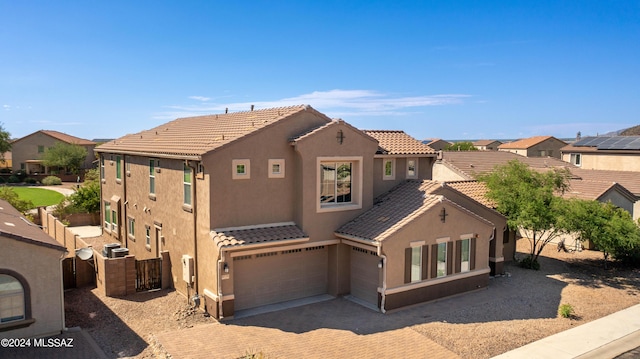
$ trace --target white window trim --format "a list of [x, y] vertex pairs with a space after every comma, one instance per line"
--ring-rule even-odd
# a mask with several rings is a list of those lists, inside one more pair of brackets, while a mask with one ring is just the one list
[[[382, 168], [383, 180], [395, 180], [396, 174], [396, 159], [394, 158], [383, 158], [382, 164]], [[391, 162], [391, 174], [389, 175], [386, 174], [386, 166], [387, 162]]]
[[[232, 179], [250, 179], [250, 160], [248, 159], [236, 159], [232, 160]], [[241, 165], [244, 165], [245, 171], [245, 173], [237, 173], [237, 166]]]
[[[406, 178], [409, 179], [417, 179], [418, 177], [418, 162], [419, 164], [418, 158], [407, 158], [406, 163]], [[414, 161], [415, 166], [414, 173], [415, 174], [411, 175], [409, 173], [409, 161]]]
[[[472, 238], [469, 237], [461, 239], [461, 249], [460, 253], [461, 253], [460, 263], [461, 267], [460, 270], [462, 273], [470, 271], [471, 260], [471, 256], [473, 255], [471, 252], [471, 242]], [[467, 241], [467, 248], [469, 257], [466, 262], [462, 260], [462, 255], [464, 247], [463, 246], [464, 241]], [[465, 262], [466, 264], [466, 269], [465, 266]]]
[[[437, 249], [438, 253], [436, 255], [436, 263], [437, 261], [436, 268], [436, 278], [440, 278], [445, 277], [447, 276], [448, 256], [448, 243], [446, 242], [440, 242], [442, 243], [438, 243], [438, 247]], [[439, 246], [443, 244], [444, 244], [445, 253], [444, 254], [444, 274], [439, 276], [438, 271], [438, 264], [440, 264], [440, 262], [438, 259], [439, 250]]]
[[[285, 160], [283, 159], [269, 159], [268, 162], [268, 169], [269, 173], [268, 177], [271, 178], [284, 178], [285, 176]], [[275, 165], [279, 165], [280, 169], [279, 173], [273, 172], [273, 166]]]
[[[570, 163], [576, 166], [581, 167], [582, 163], [582, 157], [580, 153], [571, 153], [570, 156]], [[578, 159], [579, 159], [579, 161], [575, 161]]]
[[[316, 209], [317, 213], [341, 211], [360, 209], [362, 208], [363, 174], [363, 156], [349, 156], [339, 157], [317, 157], [316, 166], [316, 197], [315, 195]], [[352, 199], [351, 203], [345, 204], [322, 205], [320, 201], [321, 185], [321, 180], [320, 167], [323, 162], [353, 162], [352, 174], [355, 178], [352, 179]]]
[[[411, 249], [411, 274], [410, 283], [414, 283], [422, 281], [422, 272], [423, 270], [422, 265], [423, 259], [422, 257], [423, 255], [421, 246], [412, 246]], [[419, 256], [418, 257], [417, 273], [414, 273], [414, 265], [413, 260], [414, 252], [417, 252]], [[418, 276], [414, 278], [414, 274]]]

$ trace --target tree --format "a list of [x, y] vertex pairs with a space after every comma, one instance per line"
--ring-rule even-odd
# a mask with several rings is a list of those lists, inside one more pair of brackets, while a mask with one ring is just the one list
[[506, 217], [509, 228], [513, 230], [520, 230], [526, 233], [531, 245], [530, 254], [522, 263], [524, 267], [538, 269], [539, 265], [537, 260], [544, 246], [564, 232], [560, 219], [566, 208], [566, 201], [555, 194], [568, 190], [569, 171], [555, 169], [543, 173], [532, 170], [526, 165], [516, 160], [513, 160], [504, 165], [495, 167], [494, 171], [478, 176], [478, 180], [484, 182], [488, 187], [487, 197], [497, 203], [497, 210]]
[[99, 212], [101, 207], [100, 194], [100, 185], [98, 181], [98, 169], [91, 169], [85, 175], [85, 182], [74, 193], [69, 196], [69, 200], [73, 206], [82, 211], [88, 213], [92, 213]]
[[605, 203], [575, 199], [568, 201], [567, 211], [563, 217], [564, 227], [568, 230], [578, 234], [580, 240], [591, 240], [603, 254], [605, 269], [610, 255], [619, 260], [633, 259], [640, 250], [640, 229], [627, 211], [617, 207], [609, 202]]
[[475, 151], [479, 150], [471, 143], [473, 142], [465, 141], [464, 142], [460, 142], [454, 143], [447, 145], [444, 149], [444, 151]]
[[6, 201], [17, 210], [25, 215], [30, 209], [36, 208], [31, 201], [27, 200], [20, 199], [19, 195], [10, 187], [6, 186], [0, 186], [0, 198]]
[[5, 161], [4, 156], [5, 153], [11, 150], [11, 136], [9, 132], [5, 130], [2, 123], [0, 123], [0, 161], [3, 162]]
[[62, 167], [73, 173], [78, 173], [87, 155], [87, 150], [82, 146], [75, 144], [70, 144], [61, 142], [57, 142], [54, 146], [47, 149], [43, 155], [42, 158], [44, 165], [50, 167]]

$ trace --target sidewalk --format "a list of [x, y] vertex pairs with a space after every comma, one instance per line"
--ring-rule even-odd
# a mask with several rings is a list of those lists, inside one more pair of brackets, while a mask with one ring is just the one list
[[640, 304], [565, 331], [556, 334], [495, 357], [493, 359], [527, 358], [542, 358], [567, 359], [574, 358], [587, 359], [614, 358], [633, 349], [640, 347]]

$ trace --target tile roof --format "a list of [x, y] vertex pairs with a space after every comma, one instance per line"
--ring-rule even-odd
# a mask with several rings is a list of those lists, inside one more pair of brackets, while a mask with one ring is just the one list
[[585, 180], [600, 181], [615, 182], [620, 184], [636, 196], [640, 198], [640, 177], [638, 173], [639, 172], [625, 171], [593, 170], [587, 169], [575, 168], [569, 169], [576, 178]]
[[274, 244], [282, 244], [283, 241], [308, 238], [308, 236], [299, 228], [295, 224], [289, 225], [267, 226], [264, 227], [241, 229], [222, 230], [217, 232], [212, 230], [211, 234], [214, 242], [219, 248], [224, 247], [236, 247], [259, 243], [266, 243], [271, 242]]
[[485, 219], [469, 211], [440, 195], [433, 194], [442, 186], [439, 182], [426, 180], [424, 181], [410, 180], [396, 186], [390, 191], [378, 198], [372, 208], [336, 230], [337, 235], [343, 235], [352, 236], [371, 241], [383, 241], [401, 228], [429, 210], [441, 203], [446, 202], [459, 208], [487, 223], [492, 224]]
[[13, 140], [12, 143], [18, 142], [39, 132], [47, 135], [65, 143], [76, 144], [83, 146], [95, 145], [96, 143], [92, 141], [85, 139], [69, 135], [61, 132], [50, 130], [40, 130], [26, 136]]
[[36, 225], [24, 218], [21, 213], [4, 200], [0, 200], [0, 236], [11, 238], [20, 241], [59, 250], [63, 252], [67, 250], [53, 238], [51, 237]]
[[569, 190], [563, 193], [561, 197], [568, 198], [575, 198], [587, 200], [597, 200], [611, 189], [616, 189], [630, 199], [634, 197], [632, 193], [627, 190], [626, 188], [615, 182], [609, 181], [597, 181], [589, 180], [571, 179], [569, 185], [570, 185]]
[[260, 110], [181, 118], [174, 120], [151, 129], [134, 134], [127, 135], [101, 145], [95, 149], [99, 152], [119, 152], [164, 155], [166, 156], [197, 157], [221, 147], [229, 143], [298, 113], [305, 111], [312, 111], [330, 121], [326, 116], [307, 105], [264, 109]]
[[492, 171], [497, 166], [506, 164], [512, 160], [517, 160], [527, 165], [531, 168], [536, 169], [569, 168], [571, 170], [577, 167], [567, 162], [554, 158], [526, 157], [504, 151], [444, 151], [442, 157], [441, 163], [454, 170], [469, 180], [475, 179], [475, 175]]
[[492, 200], [488, 199], [486, 196], [488, 189], [485, 183], [477, 181], [451, 181], [449, 182], [445, 182], [444, 185], [450, 187], [480, 203], [489, 208], [494, 209], [497, 207], [496, 203]]
[[385, 130], [362, 130], [368, 135], [379, 141], [379, 151], [383, 154], [397, 155], [428, 154], [435, 155], [436, 151], [427, 145], [416, 139], [410, 136], [403, 131]]
[[497, 140], [479, 140], [472, 143], [475, 146], [486, 146], [497, 142], [498, 143], [502, 144], [502, 142]]
[[[497, 148], [502, 149], [526, 149], [545, 141], [551, 139], [556, 139], [552, 136], [536, 136], [511, 142], [502, 144]], [[564, 142], [559, 140], [557, 141]]]

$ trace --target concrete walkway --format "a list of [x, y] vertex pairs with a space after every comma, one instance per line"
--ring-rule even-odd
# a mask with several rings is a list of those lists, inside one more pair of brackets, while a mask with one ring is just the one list
[[495, 359], [528, 358], [539, 358], [570, 359], [574, 358], [587, 359], [615, 358], [622, 354], [640, 347], [640, 304], [607, 316], [556, 334], [495, 357]]

